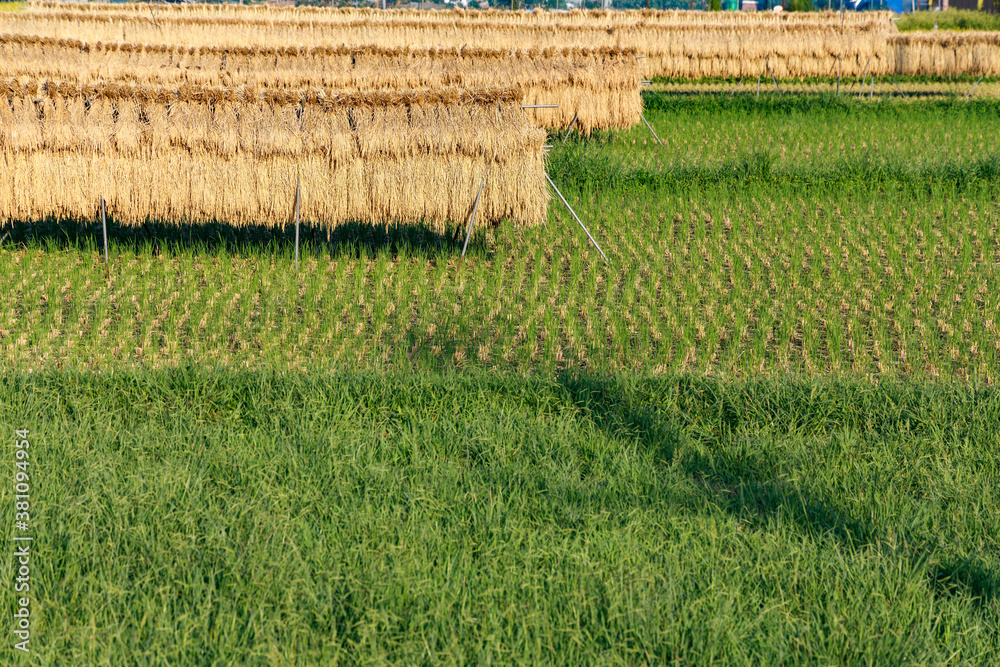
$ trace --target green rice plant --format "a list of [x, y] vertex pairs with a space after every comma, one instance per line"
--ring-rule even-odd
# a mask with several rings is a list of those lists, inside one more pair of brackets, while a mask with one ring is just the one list
[[[0, 429], [30, 428], [33, 471], [32, 616], [32, 652], [38, 660], [87, 664], [238, 662], [461, 662], [488, 658], [506, 663], [691, 662], [711, 664], [955, 662], [981, 664], [1000, 651], [1000, 514], [996, 489], [1000, 394], [975, 383], [855, 382], [826, 378], [722, 380], [683, 375], [560, 373], [527, 377], [489, 373], [380, 372], [364, 374], [210, 368], [203, 360], [171, 369], [102, 372], [4, 370], [0, 384]], [[13, 488], [0, 484], [0, 505], [12, 521]], [[14, 606], [14, 591], [7, 587], [1, 603]]]
[[366, 226], [336, 231], [328, 243], [304, 228], [300, 270], [293, 269], [292, 229], [205, 227], [152, 223], [155, 233], [112, 225], [111, 283], [106, 282], [93, 222], [15, 222], [0, 253], [1, 351], [8, 364], [24, 369], [176, 366], [200, 358], [239, 367], [332, 370], [481, 368], [518, 374], [566, 370], [695, 373], [737, 378], [773, 374], [834, 374], [872, 379], [945, 377], [994, 382], [1000, 351], [996, 343], [998, 212], [989, 138], [998, 125], [987, 106], [924, 105], [924, 116], [908, 116], [904, 106], [762, 100], [760, 107], [692, 98], [647, 116], [656, 125], [676, 122], [676, 150], [633, 143], [633, 133], [604, 134], [587, 143], [570, 140], [549, 154], [549, 170], [612, 261], [606, 265], [562, 206], [549, 209], [547, 224], [531, 230], [508, 224], [476, 230], [461, 273], [457, 271], [460, 245], [427, 229], [392, 233]]

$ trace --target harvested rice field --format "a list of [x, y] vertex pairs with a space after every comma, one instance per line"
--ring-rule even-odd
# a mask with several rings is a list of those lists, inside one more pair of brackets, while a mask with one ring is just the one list
[[[836, 14], [699, 12], [440, 12], [42, 2], [0, 15], [0, 414], [9, 462], [0, 482], [0, 522], [9, 527], [0, 566], [0, 605], [6, 612], [2, 664], [736, 664], [990, 664], [1000, 644], [1000, 149], [1000, 89], [979, 55], [925, 73], [894, 73], [893, 23], [885, 13], [845, 14], [856, 71], [810, 73], [832, 61], [829, 49], [802, 58], [795, 41], [831, 31]], [[758, 65], [747, 53], [714, 54], [739, 69], [703, 76], [719, 34], [780, 35]], [[640, 37], [683, 36], [660, 51], [700, 49], [680, 74], [656, 72]], [[448, 43], [489, 27], [492, 41]], [[357, 31], [359, 41], [309, 42]], [[956, 54], [981, 38], [944, 43]]]
[[[995, 187], [1000, 165], [993, 143], [997, 106], [995, 102], [865, 100], [835, 96], [679, 97], [653, 93], [646, 95], [647, 117], [664, 141], [658, 146], [645, 126], [565, 141], [553, 136], [546, 167], [611, 261], [605, 262], [557, 199], [549, 203], [545, 224], [527, 229], [512, 220], [475, 227], [464, 269], [457, 271], [462, 239], [431, 223], [396, 228], [360, 221], [333, 228], [305, 226], [299, 271], [293, 265], [292, 196], [287, 197], [285, 225], [233, 225], [111, 221], [111, 280], [104, 281], [95, 220], [20, 222], [9, 229], [2, 284], [7, 314], [0, 340], [5, 355], [21, 367], [105, 369], [121, 366], [175, 366], [208, 358], [231, 366], [368, 371], [387, 367], [557, 373], [565, 371], [709, 374], [741, 378], [788, 374], [996, 381], [999, 358], [1000, 231]], [[468, 182], [467, 203], [472, 204], [476, 184]]]

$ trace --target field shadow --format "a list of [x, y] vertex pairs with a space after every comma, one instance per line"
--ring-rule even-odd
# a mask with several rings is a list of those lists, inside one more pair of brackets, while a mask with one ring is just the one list
[[[565, 375], [558, 380], [575, 405], [608, 437], [631, 442], [637, 439], [642, 449], [655, 457], [664, 467], [671, 466], [693, 479], [712, 504], [764, 530], [775, 516], [791, 521], [801, 532], [819, 540], [833, 540], [849, 550], [893, 542], [885, 530], [858, 516], [831, 498], [807, 492], [775, 475], [779, 463], [749, 440], [740, 444], [740, 428], [748, 419], [740, 408], [711, 382], [685, 379], [672, 381], [676, 404], [666, 407], [641, 397], [641, 392], [623, 390], [616, 380]], [[989, 605], [1000, 599], [1000, 576], [979, 559], [942, 553], [934, 542], [917, 538], [902, 549], [913, 568], [925, 571], [930, 592], [936, 596], [964, 596], [981, 605]], [[681, 455], [681, 444], [692, 437], [706, 445], [699, 454], [686, 447]], [[692, 416], [706, 409], [713, 412], [711, 424]], [[784, 411], [779, 408], [763, 418], [780, 420]]]
[[[260, 225], [235, 226], [223, 223], [171, 223], [150, 221], [138, 226], [121, 224], [111, 218], [107, 220], [108, 246], [114, 254], [185, 253], [274, 254], [295, 255], [295, 225], [290, 224], [279, 227]], [[465, 231], [463, 226], [453, 224], [447, 233], [442, 233], [422, 223], [393, 226], [355, 222], [341, 225], [331, 230], [316, 225], [302, 224], [299, 229], [299, 250], [302, 257], [316, 256], [333, 258], [390, 255], [394, 257], [400, 254], [429, 258], [450, 258], [461, 254]], [[13, 245], [36, 246], [58, 251], [83, 248], [96, 251], [103, 248], [103, 234], [100, 221], [48, 218], [40, 221], [12, 221], [0, 228], [1, 248]], [[473, 229], [467, 254], [482, 256], [493, 252], [483, 240], [482, 228]]]

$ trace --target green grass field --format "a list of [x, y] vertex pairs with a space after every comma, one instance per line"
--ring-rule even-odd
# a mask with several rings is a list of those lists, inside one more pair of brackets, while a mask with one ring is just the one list
[[[1000, 650], [1000, 594], [999, 395], [975, 387], [776, 381], [724, 382], [691, 378], [507, 377], [480, 374], [343, 376], [187, 370], [101, 374], [47, 373], [9, 378], [0, 386], [5, 431], [30, 423], [34, 469], [36, 660], [41, 664], [329, 664], [341, 663], [653, 664], [987, 664]], [[10, 507], [10, 485], [4, 484], [0, 501]]]
[[[549, 171], [611, 260], [607, 265], [555, 198], [544, 227], [477, 229], [460, 272], [460, 243], [417, 226], [403, 231], [359, 223], [332, 233], [305, 227], [301, 269], [294, 271], [292, 231], [155, 221], [137, 230], [111, 225], [111, 280], [106, 280], [96, 221], [17, 221], [0, 232], [0, 429], [31, 429], [33, 560], [33, 664], [413, 664], [418, 663], [703, 664], [989, 664], [1000, 648], [1000, 396], [995, 387], [1000, 366], [1000, 102], [987, 99], [900, 100], [823, 95], [649, 95], [645, 114], [665, 143], [658, 147], [646, 128], [550, 140]], [[0, 483], [0, 521], [14, 522], [13, 468]], [[2, 608], [13, 615], [16, 595], [4, 584]], [[12, 582], [15, 562], [6, 556], [1, 576]]]
[[989, 14], [982, 11], [950, 9], [943, 12], [914, 12], [902, 16], [896, 24], [899, 32], [943, 30], [958, 30], [995, 31], [1000, 30], [1000, 17], [994, 14]]

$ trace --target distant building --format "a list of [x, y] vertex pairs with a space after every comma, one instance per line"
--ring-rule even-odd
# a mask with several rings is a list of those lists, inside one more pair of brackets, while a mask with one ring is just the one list
[[949, 7], [954, 9], [977, 10], [993, 13], [998, 12], [998, 4], [993, 0], [949, 0]]

